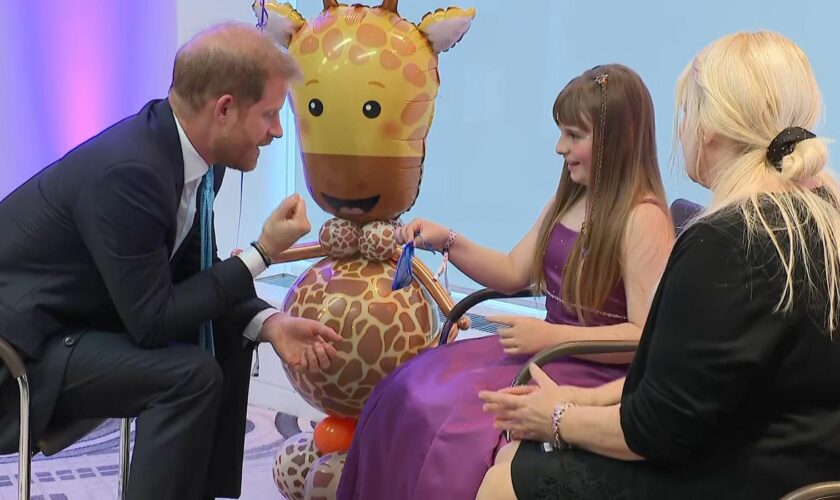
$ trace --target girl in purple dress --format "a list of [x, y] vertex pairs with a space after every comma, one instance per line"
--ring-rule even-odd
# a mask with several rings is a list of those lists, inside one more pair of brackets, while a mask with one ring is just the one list
[[[397, 369], [377, 386], [361, 413], [337, 495], [344, 500], [473, 499], [503, 439], [477, 397], [480, 390], [509, 385], [530, 355], [559, 342], [596, 339], [637, 340], [648, 313], [650, 297], [665, 266], [674, 237], [657, 162], [652, 99], [637, 73], [621, 65], [597, 66], [569, 82], [554, 101], [553, 116], [561, 132], [556, 150], [565, 160], [558, 188], [530, 230], [509, 254], [485, 248], [434, 222], [418, 219], [403, 227], [402, 240], [414, 240], [418, 249], [447, 250], [451, 263], [483, 286], [509, 293], [531, 286], [546, 296], [546, 320], [528, 317], [498, 316], [488, 318], [504, 325], [495, 336], [457, 342], [422, 353]], [[545, 367], [554, 380], [581, 387], [597, 386], [624, 376], [630, 359], [626, 354], [560, 360]], [[604, 74], [610, 74], [610, 99], [601, 99]], [[609, 118], [593, 129], [601, 115]]]

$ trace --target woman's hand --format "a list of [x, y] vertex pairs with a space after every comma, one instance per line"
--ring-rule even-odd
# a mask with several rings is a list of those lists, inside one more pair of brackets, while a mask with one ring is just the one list
[[483, 410], [494, 414], [494, 428], [510, 431], [512, 438], [546, 442], [552, 442], [554, 438], [552, 420], [553, 410], [557, 404], [568, 401], [578, 404], [578, 397], [585, 389], [569, 386], [559, 386], [543, 371], [535, 364], [531, 364], [529, 370], [536, 385], [511, 387], [495, 391], [480, 391], [479, 398], [484, 402]]

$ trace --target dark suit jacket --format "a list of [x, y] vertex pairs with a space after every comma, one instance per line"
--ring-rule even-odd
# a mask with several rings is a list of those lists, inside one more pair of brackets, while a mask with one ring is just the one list
[[[149, 102], [138, 114], [119, 122], [83, 144], [27, 181], [0, 203], [0, 336], [17, 347], [32, 363], [51, 353], [45, 347], [48, 339], [58, 336], [72, 340], [73, 334], [87, 330], [126, 332], [143, 348], [163, 347], [175, 341], [195, 342], [200, 323], [212, 319], [223, 326], [220, 331], [241, 333], [256, 313], [270, 306], [256, 297], [251, 273], [240, 259], [217, 260], [209, 270], [200, 272], [200, 237], [196, 218], [189, 234], [170, 262], [176, 231], [176, 216], [184, 181], [183, 155], [173, 114], [167, 99]], [[51, 362], [59, 375], [63, 371], [61, 350]], [[220, 188], [225, 168], [216, 166], [216, 192]]]

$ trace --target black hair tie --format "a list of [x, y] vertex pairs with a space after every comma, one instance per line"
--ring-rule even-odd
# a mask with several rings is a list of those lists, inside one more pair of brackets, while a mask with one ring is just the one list
[[781, 172], [783, 158], [793, 152], [797, 143], [807, 139], [816, 138], [815, 134], [801, 127], [789, 127], [780, 132], [771, 142], [767, 150], [766, 156], [769, 162], [775, 167], [777, 171]]

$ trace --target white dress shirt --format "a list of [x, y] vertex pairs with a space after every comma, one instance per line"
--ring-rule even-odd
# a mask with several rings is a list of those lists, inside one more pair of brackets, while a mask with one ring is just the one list
[[[195, 219], [197, 208], [197, 194], [202, 178], [210, 168], [194, 147], [184, 131], [177, 117], [173, 113], [180, 140], [184, 164], [184, 184], [177, 214], [177, 229], [175, 242], [170, 260], [172, 258], [185, 239], [191, 228]], [[254, 278], [266, 270], [266, 266], [262, 258], [256, 249], [250, 246], [236, 257], [243, 261]], [[268, 308], [255, 315], [253, 319], [249, 322], [243, 334], [249, 340], [256, 341], [258, 335], [263, 324], [268, 317], [280, 311], [274, 308]]]

